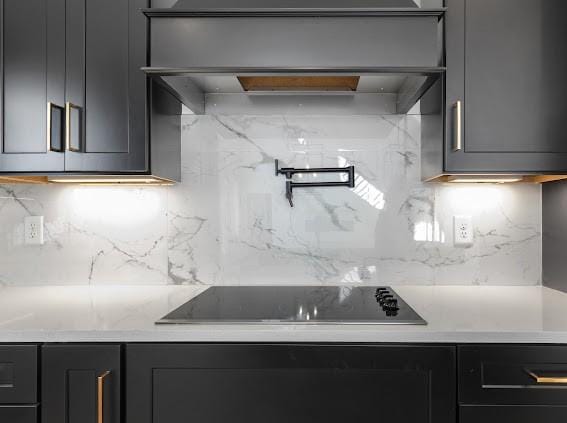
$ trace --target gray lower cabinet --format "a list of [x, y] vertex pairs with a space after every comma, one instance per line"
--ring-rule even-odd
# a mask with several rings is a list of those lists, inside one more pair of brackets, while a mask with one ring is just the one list
[[38, 359], [37, 346], [33, 345], [0, 345], [0, 405], [10, 405], [35, 404], [37, 401], [37, 375]]
[[567, 73], [567, 26], [565, 22], [567, 3], [563, 0], [448, 0], [446, 18], [446, 112], [445, 172], [567, 172], [567, 144], [564, 131], [564, 120], [567, 113], [567, 85], [564, 78]]
[[468, 345], [459, 347], [459, 409], [460, 423], [474, 423], [478, 422], [495, 423], [503, 422], [534, 423], [567, 421], [567, 346], [501, 345]]
[[127, 345], [126, 360], [127, 423], [219, 422], [248, 423], [318, 423], [378, 421], [395, 421], [401, 423], [453, 423], [456, 419], [455, 347], [446, 346], [384, 345], [189, 344], [146, 344], [142, 345]]
[[37, 382], [38, 378], [37, 372], [38, 362], [38, 347], [35, 345], [0, 345], [0, 422], [5, 423], [36, 423], [38, 415], [38, 386]]
[[49, 344], [42, 347], [42, 376], [41, 423], [119, 423], [121, 419], [121, 345], [84, 345]]
[[[412, 423], [496, 423], [507, 422], [534, 423], [567, 421], [567, 345], [519, 345], [475, 344], [453, 345], [386, 344], [213, 344], [196, 343], [173, 344], [78, 344], [0, 345], [0, 423], [161, 423], [187, 422], [280, 423], [330, 423], [366, 421]], [[38, 377], [42, 383], [38, 393]]]
[[71, 172], [148, 173], [147, 107], [146, 103], [148, 88], [146, 77], [140, 68], [146, 65], [146, 19], [140, 10], [148, 6], [149, 0], [25, 0], [0, 0], [0, 173], [54, 173]]
[[36, 423], [38, 414], [38, 405], [20, 406], [4, 406], [0, 405], [0, 422], [13, 423]]
[[461, 406], [459, 410], [460, 419], [460, 423], [501, 423], [505, 422], [522, 423], [543, 423], [564, 422], [567, 418], [567, 406], [492, 406]]

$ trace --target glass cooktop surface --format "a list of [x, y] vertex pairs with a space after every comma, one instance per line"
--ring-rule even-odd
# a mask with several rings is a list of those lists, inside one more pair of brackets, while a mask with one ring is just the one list
[[211, 287], [159, 320], [157, 324], [340, 324], [408, 324], [423, 325], [428, 324], [390, 287], [315, 286], [311, 287], [301, 286], [220, 286]]

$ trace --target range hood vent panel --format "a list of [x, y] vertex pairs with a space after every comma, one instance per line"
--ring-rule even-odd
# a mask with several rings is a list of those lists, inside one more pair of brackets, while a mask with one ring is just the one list
[[342, 91], [353, 92], [357, 90], [360, 80], [360, 76], [277, 76], [237, 76], [238, 80], [246, 92], [253, 91]]

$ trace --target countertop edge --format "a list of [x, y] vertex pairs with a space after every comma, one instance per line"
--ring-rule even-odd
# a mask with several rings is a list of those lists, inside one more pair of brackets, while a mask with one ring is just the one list
[[337, 330], [320, 333], [313, 331], [298, 332], [291, 329], [284, 332], [271, 331], [267, 328], [260, 331], [256, 329], [252, 331], [219, 329], [215, 331], [208, 330], [197, 333], [189, 331], [165, 331], [153, 332], [145, 330], [123, 330], [101, 331], [84, 330], [70, 331], [0, 331], [0, 343], [194, 343], [338, 343], [390, 343], [451, 344], [567, 344], [567, 332], [548, 333], [528, 332], [523, 333], [513, 332], [412, 332], [396, 333], [381, 332], [373, 335]]

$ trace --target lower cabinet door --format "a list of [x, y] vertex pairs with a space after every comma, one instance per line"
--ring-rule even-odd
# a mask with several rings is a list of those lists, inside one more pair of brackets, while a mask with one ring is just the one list
[[63, 345], [56, 344], [42, 346], [42, 390], [41, 409], [42, 423], [120, 423], [120, 393], [121, 349], [120, 345]]
[[179, 344], [167, 345], [162, 344], [150, 345], [127, 345], [126, 361], [127, 371], [127, 423], [173, 423], [177, 422], [240, 423], [322, 423], [345, 422], [454, 423], [456, 418], [456, 399], [455, 352], [453, 347], [434, 346], [310, 345]]
[[0, 422], [4, 423], [37, 423], [37, 406], [32, 405], [30, 406], [0, 406]]
[[477, 405], [473, 406], [460, 406], [460, 414], [459, 423], [503, 423], [507, 422], [520, 423], [542, 423], [567, 422], [567, 406], [480, 406]]

